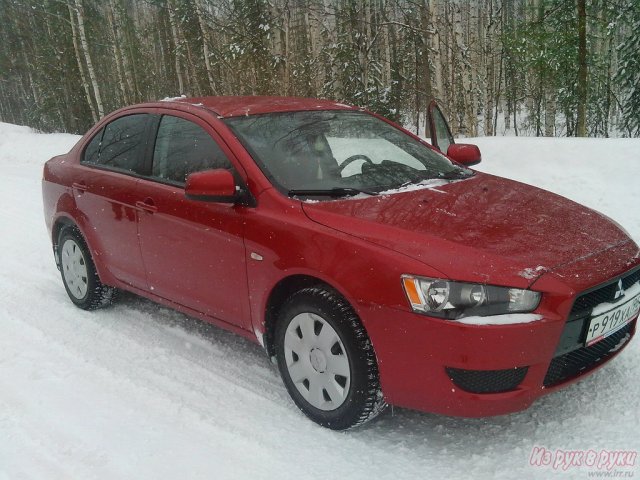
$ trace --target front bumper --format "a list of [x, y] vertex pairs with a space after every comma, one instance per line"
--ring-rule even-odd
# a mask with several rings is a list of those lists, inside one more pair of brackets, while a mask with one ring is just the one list
[[574, 304], [577, 295], [545, 293], [541, 304], [535, 313], [542, 315], [542, 319], [535, 322], [509, 325], [468, 325], [379, 306], [370, 306], [362, 315], [377, 355], [382, 388], [388, 403], [398, 406], [453, 416], [476, 417], [506, 414], [526, 409], [538, 398], [574, 382], [599, 368], [621, 351], [635, 333], [637, 318], [609, 337], [589, 347], [584, 347], [574, 338], [566, 339], [571, 335], [570, 322], [576, 319]]

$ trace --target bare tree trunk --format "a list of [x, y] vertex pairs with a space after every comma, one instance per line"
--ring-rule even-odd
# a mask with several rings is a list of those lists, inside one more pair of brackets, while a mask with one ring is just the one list
[[361, 36], [359, 42], [358, 54], [360, 70], [360, 79], [362, 86], [362, 90], [364, 93], [364, 98], [365, 104], [369, 99], [368, 87], [369, 83], [371, 58], [369, 54], [368, 45], [372, 37], [370, 11], [365, 1], [362, 6], [362, 15], [360, 19], [359, 33], [364, 35], [364, 42]]
[[167, 46], [169, 42], [166, 33], [168, 31], [166, 18], [164, 15], [160, 15], [158, 20], [159, 26], [156, 31], [157, 39], [156, 44], [157, 44], [159, 59], [159, 65], [161, 65], [161, 74], [164, 79], [169, 79], [169, 70], [167, 64], [167, 57], [168, 55], [167, 50]]
[[178, 33], [176, 25], [175, 13], [172, 5], [170, 0], [167, 5], [168, 8], [169, 18], [174, 46], [174, 51], [175, 65], [176, 75], [178, 82], [179, 90], [179, 94], [185, 93], [184, 82], [181, 68], [180, 57], [181, 44], [179, 40]]
[[[515, 94], [513, 86], [515, 84], [512, 72], [513, 68], [512, 62], [508, 59], [505, 63], [506, 48], [503, 42], [501, 57], [500, 69], [504, 68], [504, 84], [505, 94], [504, 107], [503, 111], [504, 115], [505, 129], [508, 130], [511, 126], [511, 114], [514, 107], [514, 102]], [[512, 30], [513, 19], [514, 15], [514, 6], [507, 1], [503, 5], [502, 28], [508, 32]]]
[[106, 9], [107, 22], [109, 26], [109, 31], [111, 35], [112, 44], [111, 47], [118, 80], [118, 85], [120, 90], [122, 101], [125, 105], [131, 103], [128, 98], [127, 92], [125, 84], [119, 40], [114, 21], [113, 8], [113, 4], [110, 2]]
[[485, 95], [484, 108], [484, 135], [490, 136], [494, 134], [493, 127], [494, 103], [495, 97], [494, 93], [495, 85], [495, 65], [494, 60], [493, 37], [495, 30], [493, 30], [494, 21], [493, 0], [488, 0], [488, 22], [484, 34], [484, 52], [485, 74], [485, 86], [484, 91]]
[[98, 121], [98, 117], [96, 111], [92, 98], [91, 99], [90, 87], [85, 74], [79, 47], [78, 42], [78, 38], [75, 17], [73, 13], [73, 7], [68, 3], [68, 7], [72, 32], [72, 37], [76, 58], [81, 79], [86, 98], [91, 112], [94, 124]]
[[[323, 23], [325, 24], [324, 27], [327, 31], [330, 45], [337, 45], [338, 39], [337, 37], [338, 19], [335, 13], [335, 7], [332, 7], [332, 0], [323, 0], [324, 14]], [[338, 63], [334, 60], [330, 65], [334, 91], [340, 92], [342, 89], [342, 83], [340, 79], [340, 73]]]
[[[422, 65], [422, 76], [424, 81], [425, 95], [425, 107], [428, 107], [429, 103], [434, 98], [432, 85], [430, 61], [429, 46], [429, 38], [425, 36], [422, 42], [422, 53], [421, 57]], [[423, 0], [420, 6], [420, 26], [423, 31], [426, 31], [430, 29], [429, 13], [428, 9], [427, 0]]]
[[455, 27], [454, 29], [455, 19], [454, 8], [449, 1], [444, 3], [446, 34], [444, 37], [443, 48], [445, 61], [442, 68], [446, 68], [446, 80], [449, 87], [445, 89], [446, 95], [446, 109], [449, 114], [449, 121], [453, 136], [457, 136], [464, 128], [459, 116], [464, 113], [462, 108], [458, 109], [460, 103], [456, 101], [461, 98], [458, 79], [460, 66], [458, 57], [459, 53], [456, 42]]
[[[312, 14], [313, 10], [307, 13], [308, 18], [307, 22], [309, 27], [308, 31], [308, 35], [310, 47], [312, 65], [315, 65], [319, 63], [323, 45], [322, 36], [322, 22], [316, 15]], [[324, 72], [318, 72], [310, 78], [313, 86], [313, 92], [310, 93], [314, 95], [319, 94], [324, 83]], [[319, 5], [314, 5], [317, 10]]]
[[202, 0], [196, 0], [196, 12], [198, 19], [199, 26], [202, 39], [202, 44], [204, 60], [210, 89], [213, 94], [216, 90], [213, 73], [211, 68], [207, 31], [203, 16], [204, 14], [204, 10]]
[[391, 85], [392, 77], [391, 52], [390, 37], [390, 25], [388, 24], [387, 9], [386, 1], [381, 0], [382, 19], [385, 23], [382, 29], [382, 47], [383, 57], [382, 61], [383, 69], [383, 83], [386, 85]]
[[99, 119], [104, 116], [104, 109], [101, 98], [100, 91], [90, 54], [85, 30], [84, 23], [84, 12], [82, 4], [82, 0], [75, 0], [75, 6], [78, 23], [78, 31], [80, 35], [81, 45], [87, 66], [88, 73], [90, 78], [96, 102]]
[[116, 0], [112, 0], [110, 2], [114, 20], [114, 32], [116, 36], [118, 45], [118, 49], [122, 63], [122, 67], [127, 88], [127, 100], [128, 104], [132, 100], [137, 100], [138, 94], [132, 70], [132, 62], [128, 57], [125, 46], [127, 42], [125, 37], [122, 32], [124, 25], [124, 19], [123, 19], [120, 11], [120, 7], [116, 2]]
[[465, 11], [468, 27], [464, 41], [466, 48], [466, 54], [462, 58], [466, 60], [465, 65], [467, 84], [464, 89], [467, 91], [467, 125], [468, 135], [473, 136], [477, 136], [478, 128], [477, 95], [478, 73], [480, 69], [481, 62], [478, 58], [478, 53], [483, 49], [473, 48], [473, 38], [481, 37], [481, 30], [479, 27], [479, 2], [471, 2], [466, 5]]
[[[191, 48], [188, 41], [185, 41], [186, 48], [187, 58], [188, 75], [191, 80], [191, 88], [192, 92], [197, 96], [202, 96], [202, 92], [200, 86], [199, 78], [196, 71], [195, 64], [193, 60], [193, 56]], [[181, 38], [184, 38], [179, 25], [177, 25], [178, 31]]]
[[614, 37], [610, 37], [607, 42], [608, 47], [607, 52], [607, 65], [606, 88], [606, 95], [605, 104], [606, 112], [604, 130], [604, 134], [605, 138], [609, 138], [609, 123], [612, 111], [611, 112], [612, 102], [611, 88], [612, 70], [612, 59], [614, 55], [613, 38]]
[[586, 0], [577, 0], [578, 22], [578, 72], [577, 95], [578, 99], [577, 114], [576, 136], [583, 137], [587, 136], [586, 125], [587, 84], [587, 67], [586, 32]]
[[[501, 107], [501, 94], [502, 90], [503, 70], [504, 54], [504, 50], [501, 49], [499, 65], [498, 76], [498, 84], [496, 89], [495, 98], [495, 103], [493, 121], [493, 128], [492, 128], [494, 137], [497, 133], [497, 124], [498, 114]], [[505, 114], [505, 119], [509, 120], [508, 114]], [[503, 110], [506, 111], [506, 109]]]
[[32, 74], [33, 67], [29, 61], [26, 51], [23, 49], [22, 51], [24, 60], [27, 71], [29, 82], [29, 87], [30, 87], [34, 103], [36, 108], [38, 108], [40, 104], [40, 96], [37, 90], [37, 87]]
[[431, 21], [431, 25], [433, 29], [433, 33], [430, 37], [431, 43], [431, 48], [433, 63], [433, 75], [434, 79], [432, 87], [434, 99], [440, 99], [443, 94], [444, 88], [443, 82], [442, 65], [440, 49], [440, 38], [439, 11], [438, 7], [439, 3], [439, 0], [430, 0], [429, 5], [429, 17]]
[[420, 124], [421, 106], [420, 83], [420, 71], [419, 52], [417, 43], [414, 43], [415, 55], [415, 73], [414, 80], [415, 102], [415, 134], [418, 135], [420, 134]]
[[290, 36], [291, 18], [291, 14], [288, 8], [285, 14], [284, 35], [284, 59], [285, 57], [284, 66], [284, 90], [288, 96], [290, 93], [290, 78], [291, 74], [290, 69], [291, 59]]
[[[33, 96], [33, 100], [36, 107], [39, 107], [41, 103], [41, 97], [37, 83], [34, 79], [34, 72], [39, 71], [34, 66], [32, 60], [38, 61], [37, 60], [39, 56], [38, 46], [38, 42], [33, 42], [33, 53], [27, 51], [28, 46], [26, 42], [24, 42], [21, 49], [25, 63], [24, 64], [27, 70], [27, 74], [29, 79], [29, 85]], [[34, 20], [33, 15], [29, 14], [29, 25], [32, 30], [36, 30], [36, 26]]]
[[545, 136], [550, 137], [555, 136], [555, 126], [556, 106], [555, 91], [552, 89], [547, 87], [545, 93]]
[[460, 56], [461, 61], [458, 67], [462, 85], [463, 112], [461, 112], [464, 116], [464, 134], [468, 136], [473, 136], [475, 132], [475, 117], [473, 95], [471, 80], [471, 68], [469, 60], [469, 49], [464, 40], [463, 33], [464, 29], [461, 6], [459, 5], [454, 5], [454, 32], [455, 44]]

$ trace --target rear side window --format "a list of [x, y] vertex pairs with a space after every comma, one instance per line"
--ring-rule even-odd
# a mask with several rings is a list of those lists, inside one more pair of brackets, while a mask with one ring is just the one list
[[93, 138], [89, 143], [85, 150], [83, 158], [83, 162], [92, 163], [98, 163], [100, 145], [104, 129], [101, 129]]
[[158, 130], [154, 152], [152, 173], [153, 177], [175, 183], [184, 184], [188, 175], [195, 172], [212, 169], [231, 169], [232, 167], [226, 156], [211, 136], [202, 128], [193, 122], [177, 117], [164, 115], [161, 120]]
[[84, 162], [142, 174], [144, 165], [144, 151], [145, 131], [148, 118], [148, 114], [135, 114], [116, 119], [107, 125], [103, 131], [95, 136], [86, 148], [83, 159]]

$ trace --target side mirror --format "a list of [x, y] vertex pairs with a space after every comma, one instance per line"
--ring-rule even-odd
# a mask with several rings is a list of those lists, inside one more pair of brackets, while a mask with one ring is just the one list
[[449, 146], [455, 143], [451, 130], [447, 121], [436, 101], [432, 100], [429, 105], [428, 110], [428, 121], [426, 122], [428, 127], [428, 135], [431, 139], [431, 144], [441, 152], [446, 154]]
[[447, 156], [453, 160], [465, 166], [470, 166], [475, 165], [481, 162], [481, 153], [477, 145], [470, 144], [450, 144], [447, 151]]
[[222, 169], [217, 169], [213, 170], [207, 170], [193, 173], [187, 176], [185, 188], [185, 194], [188, 199], [202, 201], [226, 203], [235, 203], [237, 199], [237, 191], [235, 181], [232, 174], [228, 170]]

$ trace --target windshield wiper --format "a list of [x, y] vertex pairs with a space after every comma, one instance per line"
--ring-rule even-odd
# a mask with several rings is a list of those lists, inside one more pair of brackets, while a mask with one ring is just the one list
[[459, 180], [471, 177], [476, 173], [470, 170], [456, 170], [445, 173], [438, 173], [430, 175], [424, 175], [419, 178], [409, 180], [402, 183], [388, 188], [394, 189], [398, 189], [406, 187], [412, 185], [419, 185], [426, 181], [433, 180]]
[[437, 177], [436, 178], [447, 180], [459, 179], [469, 177], [474, 175], [474, 172], [470, 170], [466, 170], [460, 169], [461, 170], [456, 170], [448, 172]]
[[440, 172], [433, 174], [425, 175], [418, 179], [409, 181], [404, 183], [403, 186], [411, 184], [416, 184], [428, 180], [455, 180], [467, 178], [473, 176], [474, 172], [470, 170], [455, 170], [445, 173], [440, 173]]
[[349, 196], [354, 196], [362, 193], [373, 196], [378, 194], [375, 192], [348, 187], [336, 187], [329, 189], [293, 189], [288, 192], [288, 196], [319, 196], [336, 197], [334, 198]]

